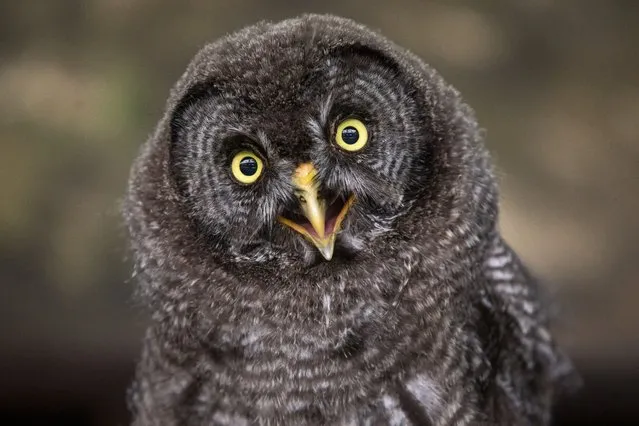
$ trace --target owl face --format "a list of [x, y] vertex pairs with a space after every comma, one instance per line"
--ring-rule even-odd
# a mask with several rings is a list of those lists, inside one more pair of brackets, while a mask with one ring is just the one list
[[369, 49], [352, 47], [328, 52], [311, 51], [298, 41], [280, 57], [269, 55], [268, 61], [247, 52], [224, 56], [207, 82], [191, 88], [175, 109], [171, 121], [170, 168], [186, 213], [201, 234], [235, 258], [256, 261], [290, 260], [312, 262], [335, 257], [350, 259], [381, 235], [392, 231], [395, 220], [411, 208], [405, 195], [421, 186], [425, 140], [429, 133], [410, 82], [388, 58]]

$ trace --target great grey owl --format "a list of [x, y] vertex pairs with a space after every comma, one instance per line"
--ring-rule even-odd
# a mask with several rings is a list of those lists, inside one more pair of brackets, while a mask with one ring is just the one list
[[261, 22], [209, 44], [197, 54], [171, 92], [164, 115], [134, 165], [125, 207], [135, 260], [139, 296], [152, 314], [130, 399], [135, 425], [547, 425], [559, 380], [571, 369], [549, 334], [547, 313], [534, 280], [497, 231], [497, 191], [490, 160], [474, 115], [455, 90], [419, 58], [352, 20], [329, 16], [307, 15], [277, 23]]

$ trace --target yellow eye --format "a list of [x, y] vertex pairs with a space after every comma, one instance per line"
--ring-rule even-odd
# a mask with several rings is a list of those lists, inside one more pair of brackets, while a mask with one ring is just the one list
[[248, 184], [254, 183], [261, 175], [263, 168], [262, 160], [255, 154], [249, 151], [242, 151], [235, 155], [232, 161], [231, 167], [233, 176], [241, 183]]
[[335, 137], [337, 145], [344, 150], [353, 152], [361, 150], [368, 142], [368, 132], [365, 125], [358, 119], [351, 118], [343, 121], [338, 125]]

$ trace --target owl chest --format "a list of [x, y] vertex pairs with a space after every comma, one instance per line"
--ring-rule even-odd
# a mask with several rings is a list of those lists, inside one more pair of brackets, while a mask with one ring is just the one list
[[220, 333], [215, 356], [211, 358], [207, 353], [207, 359], [212, 360], [211, 373], [212, 385], [236, 407], [233, 411], [248, 411], [259, 417], [295, 417], [312, 418], [321, 414], [335, 416], [347, 407], [353, 406], [379, 392], [379, 383], [375, 382], [383, 372], [383, 368], [371, 368], [379, 354], [379, 348], [375, 347], [369, 339], [375, 336], [362, 336], [364, 321], [347, 321], [330, 316], [313, 327], [311, 323], [293, 322], [285, 326], [257, 320], [240, 327], [228, 327], [228, 334]]
[[[402, 356], [407, 351], [391, 349], [392, 343], [384, 343], [368, 323], [363, 323], [359, 327], [350, 326], [333, 329], [319, 328], [317, 333], [311, 333], [301, 325], [274, 329], [263, 324], [247, 329], [238, 341], [232, 357], [214, 368], [213, 385], [229, 404], [229, 411], [247, 413], [251, 416], [268, 419], [287, 419], [285, 424], [366, 424], [363, 419], [389, 418], [396, 419], [403, 416], [394, 384], [406, 372], [406, 368], [412, 360]], [[419, 380], [411, 382], [410, 391], [427, 407], [435, 407], [439, 398], [439, 385], [427, 375], [422, 375]]]
[[388, 363], [378, 349], [364, 349], [369, 342], [341, 342], [351, 347], [338, 349], [332, 341], [320, 339], [313, 340], [308, 337], [301, 342], [293, 342], [271, 347], [258, 339], [246, 347], [243, 357], [216, 374], [215, 378], [218, 395], [223, 395], [224, 410], [230, 413], [239, 413], [246, 418], [258, 418], [266, 424], [324, 425], [351, 425], [388, 424], [407, 425], [414, 421], [414, 413], [407, 414], [405, 410], [421, 410], [421, 415], [430, 418], [441, 412], [444, 399], [444, 386], [436, 381], [429, 371], [406, 376], [407, 372], [388, 367]]
[[235, 320], [220, 325], [214, 345], [220, 348], [223, 356], [214, 359], [212, 386], [228, 402], [230, 411], [248, 413], [255, 418], [288, 419], [286, 424], [305, 424], [308, 419], [331, 419], [331, 421], [311, 421], [307, 424], [358, 424], [346, 421], [350, 416], [359, 419], [373, 417], [400, 418], [400, 402], [396, 385], [403, 380], [410, 380], [412, 372], [419, 371], [421, 375], [406, 392], [412, 395], [407, 399], [420, 401], [420, 405], [434, 411], [442, 399], [443, 392], [434, 358], [434, 351], [446, 351], [441, 345], [451, 343], [459, 337], [449, 333], [459, 327], [452, 327], [446, 312], [445, 294], [437, 294], [420, 282], [406, 277], [403, 281], [381, 280], [387, 288], [359, 287], [374, 290], [352, 294], [336, 285], [320, 286], [324, 291], [311, 299], [293, 298], [289, 301], [269, 299], [269, 305], [252, 303], [251, 309], [234, 316]]
[[350, 375], [357, 375], [352, 379], [361, 381], [365, 378], [364, 359], [373, 355], [378, 350], [367, 345], [367, 337], [361, 335], [361, 329], [353, 324], [338, 326], [331, 328], [323, 324], [314, 329], [293, 323], [286, 326], [278, 326], [259, 324], [246, 328], [237, 339], [227, 339], [225, 346], [229, 356], [222, 364], [235, 381], [249, 384], [259, 393], [268, 393], [277, 389], [292, 392], [304, 393], [309, 390], [320, 391], [325, 393], [338, 392]]

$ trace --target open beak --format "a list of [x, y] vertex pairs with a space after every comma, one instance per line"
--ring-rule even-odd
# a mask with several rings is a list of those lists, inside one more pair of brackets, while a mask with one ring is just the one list
[[336, 196], [331, 199], [327, 200], [319, 195], [319, 183], [316, 178], [317, 172], [313, 165], [309, 163], [303, 163], [297, 167], [292, 179], [295, 189], [295, 193], [299, 202], [299, 213], [292, 213], [277, 217], [279, 222], [295, 230], [315, 245], [326, 260], [330, 260], [333, 254], [336, 235], [349, 209], [354, 201], [354, 194], [347, 197]]

